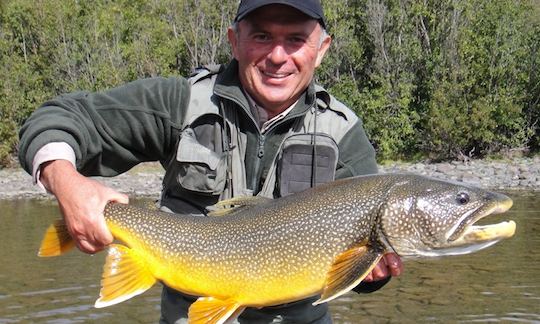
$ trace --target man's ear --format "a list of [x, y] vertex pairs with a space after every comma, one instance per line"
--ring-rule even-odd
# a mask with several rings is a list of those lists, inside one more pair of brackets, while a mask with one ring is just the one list
[[227, 35], [231, 48], [233, 56], [236, 59], [238, 59], [237, 54], [237, 47], [238, 43], [237, 34], [233, 28], [231, 27], [229, 27], [227, 31]]
[[316, 62], [315, 67], [318, 67], [321, 63], [325, 55], [331, 44], [332, 39], [331, 38], [329, 35], [327, 35], [322, 42], [318, 50]]

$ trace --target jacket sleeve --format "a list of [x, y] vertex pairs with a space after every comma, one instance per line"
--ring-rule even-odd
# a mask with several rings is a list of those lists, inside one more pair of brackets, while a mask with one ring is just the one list
[[37, 151], [47, 143], [56, 142], [64, 142], [70, 145], [75, 152], [77, 168], [84, 175], [113, 176], [126, 171], [138, 163], [146, 161], [164, 161], [174, 148], [182, 122], [183, 114], [189, 102], [189, 84], [185, 78], [155, 78], [131, 82], [125, 85], [102, 92], [93, 93], [79, 92], [60, 96], [45, 103], [30, 116], [20, 130], [19, 159], [22, 167], [31, 174], [32, 162]]
[[358, 119], [355, 124], [343, 137], [338, 144], [339, 150], [339, 156], [335, 179], [339, 179], [360, 175], [377, 173], [378, 171], [377, 163], [375, 157], [375, 151], [368, 139], [360, 119]]

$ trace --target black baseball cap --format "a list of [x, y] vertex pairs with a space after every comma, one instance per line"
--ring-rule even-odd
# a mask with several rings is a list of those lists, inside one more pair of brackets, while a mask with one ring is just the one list
[[273, 4], [281, 4], [290, 6], [300, 11], [308, 16], [318, 20], [321, 25], [326, 29], [326, 24], [320, 0], [273, 0], [242, 0], [239, 5], [238, 9], [237, 14], [234, 21], [237, 22], [245, 18], [248, 14], [257, 9], [263, 6]]

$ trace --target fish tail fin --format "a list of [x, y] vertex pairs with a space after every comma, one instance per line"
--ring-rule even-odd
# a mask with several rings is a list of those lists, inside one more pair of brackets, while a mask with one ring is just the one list
[[234, 300], [222, 300], [211, 297], [201, 297], [194, 303], [193, 303], [189, 309], [188, 318], [188, 324], [201, 324], [205, 323], [212, 324], [219, 324], [231, 322], [242, 313], [245, 308], [241, 304]]
[[38, 254], [38, 256], [43, 257], [47, 257], [58, 256], [65, 253], [70, 250], [75, 246], [75, 242], [70, 235], [67, 229], [67, 227], [64, 221], [60, 219], [51, 224], [46, 231], [43, 240], [42, 240]]
[[110, 244], [102, 277], [100, 295], [99, 299], [95, 303], [95, 307], [100, 308], [105, 307], [119, 303], [131, 298], [144, 292], [154, 285], [156, 279], [149, 269], [145, 261], [136, 250], [117, 244]]

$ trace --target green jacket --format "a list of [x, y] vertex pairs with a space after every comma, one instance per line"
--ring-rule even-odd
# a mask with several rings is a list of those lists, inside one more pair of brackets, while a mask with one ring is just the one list
[[[44, 145], [50, 142], [66, 142], [75, 150], [77, 169], [86, 176], [115, 176], [128, 170], [139, 163], [147, 161], [159, 161], [166, 168], [177, 158], [177, 147], [182, 129], [186, 126], [185, 116], [190, 99], [190, 81], [184, 78], [173, 77], [138, 80], [119, 87], [98, 93], [80, 92], [60, 96], [45, 103], [28, 118], [20, 132], [19, 159], [24, 169], [30, 172], [34, 155]], [[313, 105], [315, 85], [310, 86], [290, 113], [265, 134], [261, 156], [261, 136], [237, 77], [237, 64], [234, 60], [218, 76], [214, 89], [214, 98], [240, 111], [240, 131], [247, 139], [245, 167], [248, 188], [256, 194], [260, 191], [276, 156], [276, 152], [292, 124], [305, 116]], [[335, 179], [377, 172], [374, 150], [366, 136], [360, 120], [356, 118], [345, 123], [354, 123], [337, 144], [339, 151]], [[323, 91], [318, 101], [338, 104], [342, 110], [342, 104]], [[339, 109], [332, 113], [341, 114]], [[341, 118], [348, 119], [343, 113]]]

